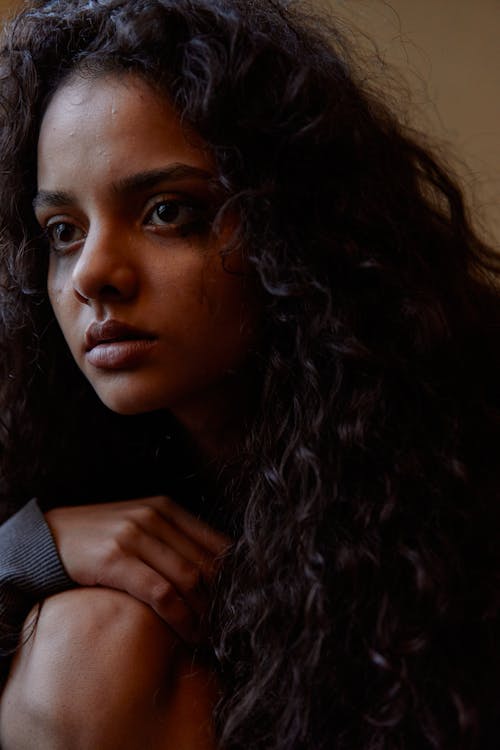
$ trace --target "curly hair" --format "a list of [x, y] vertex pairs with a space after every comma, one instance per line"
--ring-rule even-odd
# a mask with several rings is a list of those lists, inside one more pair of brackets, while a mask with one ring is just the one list
[[[393, 115], [362, 74], [333, 22], [326, 24], [303, 3], [266, 0], [35, 0], [6, 28], [0, 62], [1, 176], [0, 190], [2, 403], [3, 427], [2, 479], [8, 495], [18, 501], [34, 488], [52, 490], [64, 474], [82, 476], [81, 432], [94, 419], [108, 436], [115, 419], [95, 404], [65, 349], [45, 294], [46, 250], [30, 206], [36, 189], [36, 143], [42, 115], [54, 90], [76, 70], [88, 75], [131, 70], [168, 95], [182, 118], [210, 145], [225, 198], [219, 212], [235, 211], [239, 221], [230, 245], [245, 250], [261, 287], [264, 325], [259, 353], [260, 400], [225, 495], [229, 528], [237, 539], [218, 586], [212, 617], [214, 649], [225, 692], [216, 713], [221, 748], [229, 750], [481, 750], [498, 745], [499, 604], [498, 475], [495, 450], [500, 430], [498, 394], [500, 317], [496, 284], [498, 260], [472, 228], [459, 187], [439, 158]], [[137, 418], [124, 420], [136, 435]]]

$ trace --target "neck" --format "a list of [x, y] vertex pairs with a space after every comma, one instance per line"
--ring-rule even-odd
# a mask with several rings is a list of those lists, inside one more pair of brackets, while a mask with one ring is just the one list
[[238, 457], [245, 431], [245, 427], [254, 408], [256, 395], [256, 388], [252, 378], [246, 374], [242, 377], [230, 376], [210, 392], [204, 394], [197, 402], [181, 405], [171, 411], [186, 435], [188, 444], [201, 468], [217, 468], [226, 463], [230, 463]]

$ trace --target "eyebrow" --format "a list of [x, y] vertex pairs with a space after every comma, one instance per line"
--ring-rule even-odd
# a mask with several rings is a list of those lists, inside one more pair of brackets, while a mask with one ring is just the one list
[[[177, 182], [193, 178], [206, 180], [214, 180], [214, 175], [209, 171], [193, 166], [182, 164], [173, 164], [168, 167], [141, 172], [122, 178], [112, 184], [112, 190], [117, 193], [137, 193], [155, 186], [160, 183]], [[72, 192], [40, 190], [32, 201], [34, 210], [43, 208], [71, 204], [76, 202], [76, 197]]]

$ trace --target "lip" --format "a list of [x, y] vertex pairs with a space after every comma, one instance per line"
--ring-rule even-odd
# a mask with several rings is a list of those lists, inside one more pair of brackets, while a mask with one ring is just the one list
[[101, 322], [93, 322], [85, 332], [85, 349], [87, 361], [94, 366], [100, 369], [110, 369], [114, 370], [138, 366], [150, 350], [156, 345], [157, 337], [151, 333], [117, 320], [108, 320]]

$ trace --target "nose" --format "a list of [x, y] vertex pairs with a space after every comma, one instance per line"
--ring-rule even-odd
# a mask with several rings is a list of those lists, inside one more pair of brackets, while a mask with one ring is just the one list
[[90, 228], [73, 270], [72, 279], [74, 293], [80, 302], [87, 304], [94, 302], [119, 301], [128, 301], [136, 295], [138, 290], [138, 274], [129, 250], [127, 238], [115, 227], [102, 227]]

